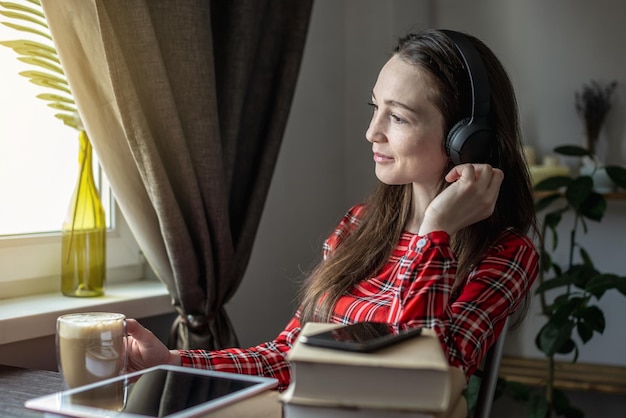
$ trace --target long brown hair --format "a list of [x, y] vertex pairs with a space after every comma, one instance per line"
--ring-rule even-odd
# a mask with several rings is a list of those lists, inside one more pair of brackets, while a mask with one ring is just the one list
[[[451, 245], [458, 257], [457, 286], [461, 284], [488, 248], [506, 227], [523, 234], [536, 231], [536, 220], [530, 176], [523, 156], [517, 104], [513, 88], [506, 71], [491, 50], [477, 38], [467, 35], [482, 56], [488, 75], [491, 99], [489, 121], [496, 134], [498, 165], [504, 172], [504, 178], [493, 214], [488, 218], [458, 231], [451, 239]], [[328, 321], [337, 300], [359, 282], [375, 275], [386, 263], [402, 233], [408, 216], [412, 198], [411, 185], [387, 185], [380, 183], [368, 199], [365, 212], [357, 229], [347, 236], [328, 259], [320, 263], [311, 273], [302, 290], [301, 321]], [[408, 34], [400, 39], [393, 53], [406, 62], [428, 72], [435, 85], [436, 96], [433, 101], [443, 115], [448, 132], [455, 123], [468, 115], [467, 71], [452, 41], [439, 30], [429, 30], [415, 34]], [[442, 174], [441, 189], [447, 186]]]

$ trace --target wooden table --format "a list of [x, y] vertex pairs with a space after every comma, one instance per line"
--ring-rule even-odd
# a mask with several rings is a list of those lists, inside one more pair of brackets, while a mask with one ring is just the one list
[[24, 407], [24, 402], [29, 399], [39, 396], [45, 395], [62, 390], [62, 380], [59, 372], [36, 370], [30, 370], [0, 365], [0, 415], [3, 417], [44, 417], [43, 413], [29, 410]]
[[[62, 390], [62, 380], [59, 372], [36, 370], [30, 370], [0, 365], [0, 414], [1, 418], [28, 417], [42, 418], [45, 414], [30, 410], [24, 407], [24, 401], [39, 396], [50, 394]], [[223, 408], [206, 416], [212, 418], [279, 418], [283, 415], [281, 405], [278, 399], [278, 393], [274, 391], [269, 391]]]

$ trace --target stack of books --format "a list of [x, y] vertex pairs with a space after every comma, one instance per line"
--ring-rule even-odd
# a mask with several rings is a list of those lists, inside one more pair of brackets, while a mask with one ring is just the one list
[[[467, 414], [467, 403], [462, 394], [466, 381], [464, 373], [459, 369], [449, 366], [438, 339], [434, 331], [425, 329], [421, 335], [376, 351], [364, 353], [351, 352], [328, 348], [313, 347], [298, 340], [288, 355], [292, 370], [292, 380], [290, 386], [281, 396], [284, 418], [321, 418], [325, 417], [348, 418], [465, 418]], [[338, 324], [307, 323], [303, 329], [301, 335], [309, 335], [339, 327]]]

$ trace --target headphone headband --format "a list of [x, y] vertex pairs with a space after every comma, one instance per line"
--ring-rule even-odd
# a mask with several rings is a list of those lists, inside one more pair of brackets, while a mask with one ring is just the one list
[[464, 117], [453, 126], [448, 133], [445, 144], [446, 152], [453, 164], [472, 163], [489, 163], [495, 166], [499, 165], [495, 134], [489, 124], [490, 104], [490, 93], [487, 69], [478, 50], [467, 36], [459, 32], [442, 30], [454, 44], [464, 63], [469, 81], [471, 93], [471, 113], [469, 117]]
[[448, 30], [442, 30], [453, 42], [456, 48], [464, 62], [468, 74], [471, 91], [472, 105], [470, 117], [472, 121], [476, 117], [483, 118], [487, 118], [490, 110], [489, 83], [486, 68], [482, 59], [475, 47], [466, 36], [459, 32]]

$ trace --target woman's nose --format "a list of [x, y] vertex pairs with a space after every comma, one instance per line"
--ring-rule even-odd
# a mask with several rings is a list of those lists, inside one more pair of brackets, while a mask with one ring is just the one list
[[366, 137], [367, 141], [371, 143], [383, 141], [385, 138], [385, 136], [380, 122], [376, 116], [376, 114], [373, 114], [370, 123], [366, 132]]

